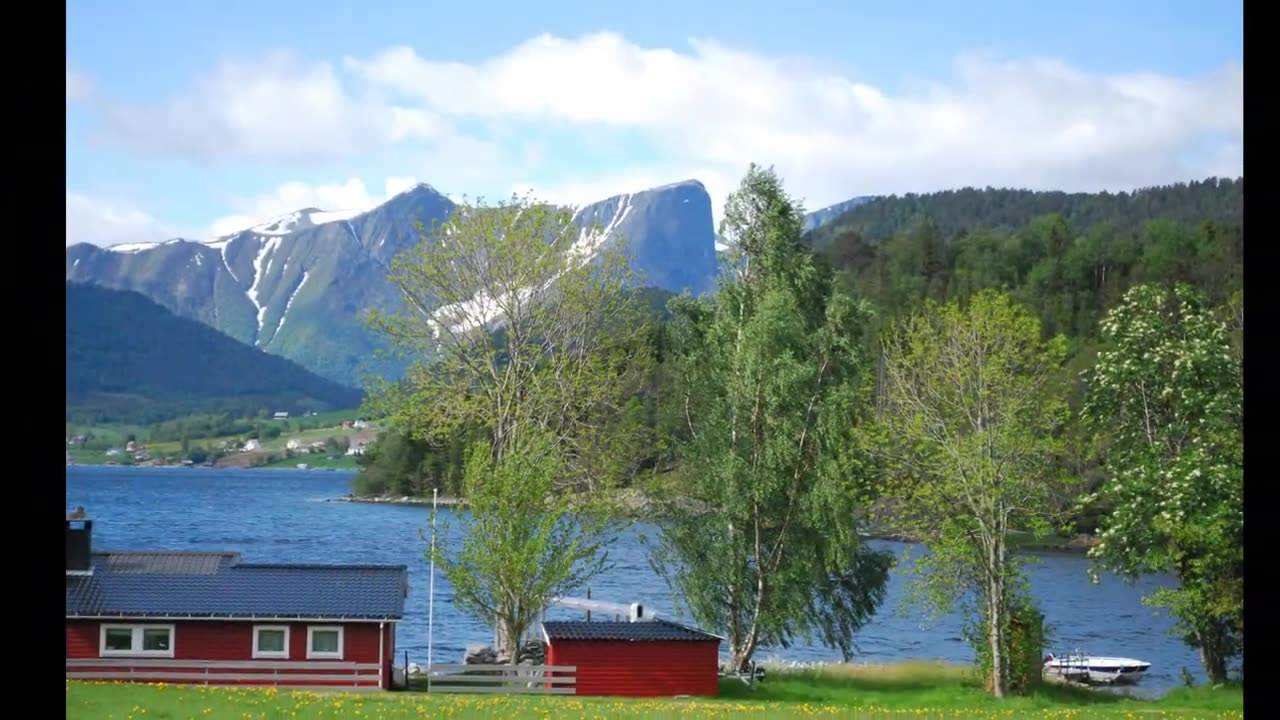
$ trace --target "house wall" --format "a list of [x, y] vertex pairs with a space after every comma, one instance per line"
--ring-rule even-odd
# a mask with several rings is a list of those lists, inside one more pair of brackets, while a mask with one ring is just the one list
[[705, 641], [648, 641], [642, 642], [566, 640], [552, 641], [548, 648], [547, 665], [576, 666], [576, 694], [644, 697], [686, 695], [715, 696], [718, 692], [719, 640]]
[[[69, 620], [66, 624], [67, 677], [217, 684], [315, 686], [378, 687], [380, 669], [383, 687], [390, 687], [391, 665], [394, 649], [394, 623], [384, 623], [381, 634], [383, 656], [379, 657], [379, 623], [288, 623], [236, 621], [204, 621], [154, 622]], [[100, 626], [104, 624], [173, 624], [173, 658], [100, 656]], [[308, 626], [343, 626], [343, 657], [338, 660], [307, 659]], [[253, 658], [253, 627], [259, 625], [289, 626], [289, 658]]]

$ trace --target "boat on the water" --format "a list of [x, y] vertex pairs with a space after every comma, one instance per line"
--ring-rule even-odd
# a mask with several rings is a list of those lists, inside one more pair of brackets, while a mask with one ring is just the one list
[[1080, 682], [1103, 684], [1124, 683], [1136, 682], [1150, 667], [1150, 662], [1124, 657], [1102, 656], [1091, 656], [1078, 651], [1060, 659], [1052, 654], [1045, 657], [1044, 668], [1045, 673]]

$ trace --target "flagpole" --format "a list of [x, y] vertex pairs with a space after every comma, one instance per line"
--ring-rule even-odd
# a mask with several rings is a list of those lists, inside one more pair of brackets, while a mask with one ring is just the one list
[[436, 527], [435, 520], [437, 505], [438, 488], [433, 488], [433, 495], [431, 523], [432, 535], [431, 539], [429, 597], [428, 642], [427, 667], [427, 678], [428, 690], [430, 692], [432, 663], [433, 637], [433, 617], [434, 595], [435, 560]]

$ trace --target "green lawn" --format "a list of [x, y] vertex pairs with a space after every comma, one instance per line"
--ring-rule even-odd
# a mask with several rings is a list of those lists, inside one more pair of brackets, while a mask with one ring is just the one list
[[331, 461], [326, 454], [316, 453], [308, 455], [300, 455], [290, 458], [282, 458], [262, 466], [270, 468], [295, 468], [300, 464], [305, 464], [310, 469], [326, 469], [330, 468], [346, 470], [354, 470], [358, 468], [355, 456], [338, 455]]
[[391, 719], [414, 718], [610, 718], [781, 718], [815, 716], [859, 718], [919, 717], [924, 718], [1243, 718], [1243, 690], [1238, 687], [1218, 689], [1180, 689], [1158, 701], [1141, 701], [1073, 688], [1048, 687], [1032, 696], [995, 701], [972, 684], [965, 669], [932, 664], [912, 663], [886, 666], [840, 666], [821, 672], [776, 672], [753, 690], [734, 680], [722, 680], [720, 697], [693, 699], [639, 699], [432, 694], [417, 692], [320, 693], [267, 689], [234, 689], [105, 683], [66, 682], [66, 717], [102, 720], [155, 718], [266, 719], [313, 720], [346, 718]]

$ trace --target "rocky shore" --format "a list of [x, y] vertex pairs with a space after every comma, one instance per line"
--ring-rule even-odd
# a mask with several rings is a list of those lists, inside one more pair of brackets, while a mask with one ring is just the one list
[[[345, 496], [327, 499], [326, 502], [339, 502], [352, 503], [431, 507], [433, 502], [432, 498], [419, 498], [408, 496], [395, 497], [389, 496], [358, 496], [349, 494]], [[436, 500], [437, 507], [466, 507], [465, 499], [449, 497], [441, 497]]]

